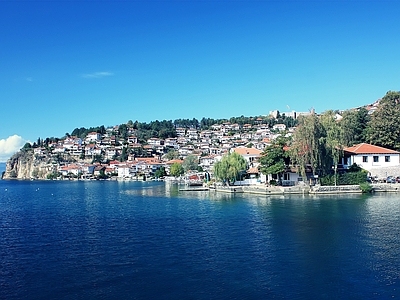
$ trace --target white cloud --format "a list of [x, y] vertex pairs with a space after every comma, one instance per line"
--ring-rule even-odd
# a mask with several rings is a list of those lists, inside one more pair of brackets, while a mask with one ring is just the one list
[[0, 139], [0, 162], [4, 162], [20, 149], [21, 149], [26, 142], [22, 137], [17, 135], [13, 135], [5, 139]]
[[115, 74], [111, 72], [95, 72], [93, 73], [83, 74], [82, 77], [85, 78], [100, 78], [109, 76], [113, 76]]
[[33, 78], [32, 77], [28, 77], [25, 79], [29, 82], [32, 82], [33, 80]]

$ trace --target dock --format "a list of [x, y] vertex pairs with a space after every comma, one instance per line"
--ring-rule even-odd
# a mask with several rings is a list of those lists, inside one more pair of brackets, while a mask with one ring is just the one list
[[193, 187], [187, 186], [189, 187], [181, 188], [180, 187], [179, 191], [209, 191], [209, 188], [207, 187]]

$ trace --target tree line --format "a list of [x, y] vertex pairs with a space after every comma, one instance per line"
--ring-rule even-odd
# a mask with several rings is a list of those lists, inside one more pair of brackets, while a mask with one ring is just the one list
[[[116, 126], [117, 129], [112, 131], [111, 134], [127, 140], [129, 129], [134, 130], [135, 134], [139, 141], [139, 143], [146, 143], [147, 140], [151, 138], [158, 138], [163, 139], [177, 137], [176, 128], [193, 128], [199, 130], [207, 130], [211, 128], [211, 126], [218, 124], [223, 124], [228, 122], [232, 124], [238, 124], [242, 126], [246, 124], [255, 125], [262, 123], [271, 128], [276, 124], [285, 124], [288, 128], [296, 125], [297, 121], [291, 117], [287, 117], [283, 114], [275, 118], [269, 116], [247, 117], [243, 116], [237, 117], [233, 117], [229, 119], [215, 119], [203, 117], [200, 121], [195, 118], [191, 119], [186, 119], [166, 120], [160, 121], [156, 120], [148, 123], [129, 120], [128, 122]], [[70, 134], [66, 132], [65, 136], [76, 136], [83, 139], [91, 132], [96, 132], [102, 134], [106, 134], [106, 127], [103, 125], [100, 126], [87, 128], [83, 127], [74, 129]]]

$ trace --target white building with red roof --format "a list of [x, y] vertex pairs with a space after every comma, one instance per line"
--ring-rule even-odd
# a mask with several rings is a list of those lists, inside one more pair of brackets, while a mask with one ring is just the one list
[[[389, 175], [400, 175], [398, 174], [389, 174], [395, 172], [400, 172], [400, 152], [395, 151], [390, 149], [365, 143], [360, 144], [350, 147], [344, 148], [344, 165], [349, 167], [354, 164], [356, 164], [362, 168], [369, 171], [373, 175], [378, 172], [382, 173], [384, 171]], [[398, 171], [394, 170], [398, 169]]]
[[258, 164], [258, 160], [261, 156], [262, 151], [255, 148], [239, 147], [231, 149], [231, 152], [235, 152], [243, 156], [248, 163], [250, 167], [257, 166]]

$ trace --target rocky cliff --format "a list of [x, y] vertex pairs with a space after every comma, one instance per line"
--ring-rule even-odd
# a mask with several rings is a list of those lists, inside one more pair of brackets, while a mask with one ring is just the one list
[[6, 170], [4, 174], [3, 179], [46, 179], [48, 174], [53, 173], [54, 167], [49, 160], [45, 159], [34, 154], [33, 150], [21, 150], [14, 155], [7, 161], [6, 166]]

